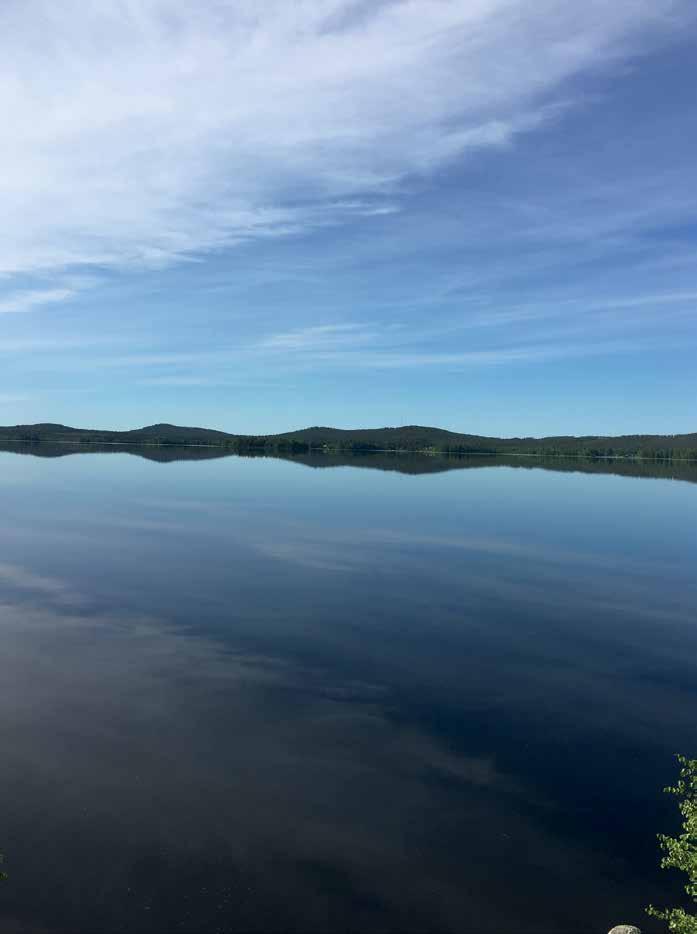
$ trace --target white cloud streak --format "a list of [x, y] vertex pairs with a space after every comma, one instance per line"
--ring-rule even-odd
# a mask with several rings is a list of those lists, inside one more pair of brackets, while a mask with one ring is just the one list
[[76, 290], [64, 288], [33, 290], [13, 294], [0, 301], [0, 314], [11, 313], [21, 313], [28, 312], [45, 305], [63, 302], [77, 295]]
[[[552, 117], [565, 102], [562, 83], [580, 71], [614, 64], [639, 46], [645, 34], [676, 27], [686, 5], [668, 0], [587, 0], [381, 0], [367, 6], [362, 0], [231, 2], [227, 0], [105, 0], [86, 4], [77, 0], [7, 0], [0, 9], [0, 101], [5, 131], [0, 149], [1, 275], [43, 273], [78, 266], [157, 266], [251, 238], [287, 235], [360, 214], [367, 216], [398, 211], [401, 185], [411, 174], [429, 172], [472, 149], [503, 146]], [[39, 304], [38, 292], [6, 299], [4, 311], [26, 310]]]
[[299, 352], [331, 349], [344, 346], [359, 346], [372, 343], [381, 336], [379, 329], [367, 327], [359, 323], [350, 323], [330, 324], [305, 327], [286, 332], [273, 334], [263, 340], [259, 346], [261, 350]]

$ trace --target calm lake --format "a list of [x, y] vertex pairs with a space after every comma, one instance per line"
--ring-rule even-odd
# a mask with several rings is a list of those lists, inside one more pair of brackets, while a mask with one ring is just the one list
[[496, 459], [447, 460], [422, 456], [307, 457], [293, 460], [220, 456], [204, 451], [80, 452], [37, 445], [4, 447], [0, 453], [0, 847], [9, 879], [0, 885], [0, 932], [450, 931], [477, 934], [602, 934], [620, 921], [660, 930], [643, 912], [647, 902], [676, 903], [683, 880], [658, 868], [657, 832], [677, 830], [677, 810], [661, 789], [676, 776], [674, 752], [697, 755], [697, 466], [662, 467]]

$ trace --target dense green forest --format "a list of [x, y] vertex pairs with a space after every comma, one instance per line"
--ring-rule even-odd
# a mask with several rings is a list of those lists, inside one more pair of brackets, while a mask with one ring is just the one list
[[697, 433], [678, 435], [627, 435], [614, 437], [596, 436], [575, 436], [497, 438], [457, 433], [437, 428], [412, 426], [349, 430], [324, 427], [315, 427], [273, 435], [238, 435], [210, 429], [159, 424], [128, 431], [79, 429], [57, 424], [42, 424], [0, 427], [0, 440], [81, 444], [161, 445], [202, 445], [240, 452], [296, 453], [410, 452], [449, 454], [489, 454], [643, 458], [668, 460], [697, 459]]

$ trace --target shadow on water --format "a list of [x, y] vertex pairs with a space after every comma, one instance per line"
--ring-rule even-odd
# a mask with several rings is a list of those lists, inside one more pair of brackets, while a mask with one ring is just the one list
[[525, 470], [543, 469], [558, 472], [574, 472], [697, 482], [697, 462], [632, 460], [551, 456], [463, 455], [409, 454], [385, 452], [284, 454], [280, 453], [238, 453], [211, 446], [152, 446], [88, 444], [77, 445], [40, 442], [1, 442], [0, 451], [45, 458], [53, 458], [84, 454], [126, 454], [159, 463], [208, 460], [235, 457], [282, 460], [316, 469], [347, 467], [396, 472], [409, 475], [436, 474], [449, 471], [498, 467], [508, 467]]

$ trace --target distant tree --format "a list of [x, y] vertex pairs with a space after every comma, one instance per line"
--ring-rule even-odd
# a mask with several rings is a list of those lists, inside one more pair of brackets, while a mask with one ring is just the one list
[[[660, 847], [666, 854], [661, 861], [662, 868], [674, 868], [684, 872], [687, 876], [685, 891], [693, 903], [697, 905], [697, 760], [678, 756], [681, 767], [677, 784], [666, 788], [666, 792], [675, 795], [679, 800], [678, 806], [683, 819], [682, 824], [682, 833], [675, 837], [659, 834]], [[675, 934], [697, 934], [697, 915], [680, 908], [658, 909], [650, 905], [648, 913], [667, 922], [669, 931]]]

